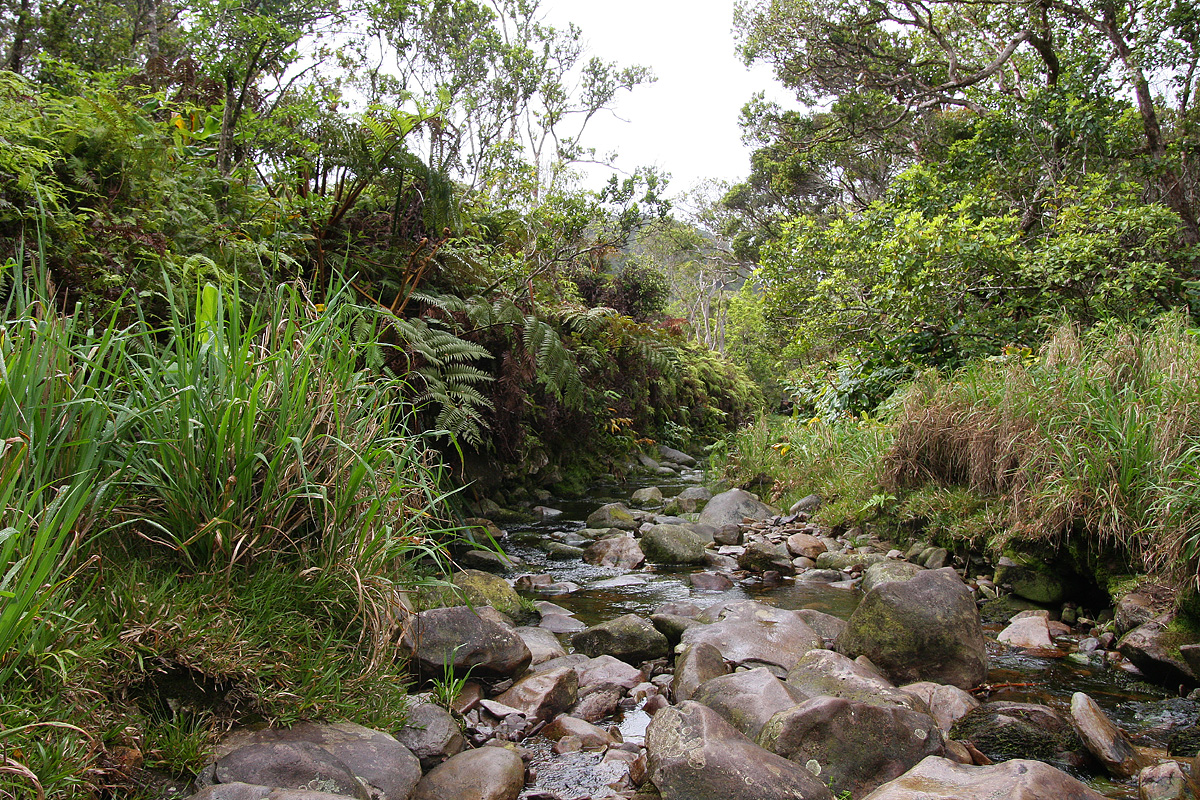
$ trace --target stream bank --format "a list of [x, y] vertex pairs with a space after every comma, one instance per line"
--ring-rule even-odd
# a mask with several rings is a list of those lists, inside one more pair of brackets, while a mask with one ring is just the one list
[[[719, 788], [721, 775], [737, 775], [754, 785], [755, 796], [826, 797], [830, 786], [855, 798], [905, 796], [901, 774], [911, 769], [923, 785], [950, 785], [960, 798], [1019, 784], [1012, 768], [1039, 781], [1028, 797], [1112, 797], [1170, 797], [1174, 781], [1187, 788], [1193, 753], [1180, 752], [1200, 713], [1196, 703], [1144, 680], [1083, 613], [1070, 626], [1035, 608], [984, 624], [975, 607], [994, 612], [996, 587], [977, 577], [965, 584], [935, 547], [899, 549], [884, 542], [830, 536], [800, 514], [739, 513], [737, 524], [687, 512], [680, 516], [660, 513], [703, 480], [700, 472], [681, 465], [651, 482], [603, 486], [590, 499], [543, 506], [539, 522], [510, 526], [503, 543], [508, 559], [463, 558], [496, 573], [468, 570], [460, 584], [475, 587], [476, 609], [426, 611], [413, 618], [406, 641], [437, 691], [454, 690], [463, 737], [458, 744], [423, 745], [422, 778], [412, 787], [413, 797], [520, 797], [535, 800], [614, 796], [738, 797]], [[962, 658], [976, 677], [900, 681], [886, 648], [867, 658], [842, 646], [865, 597], [925, 582], [951, 605], [965, 596], [979, 632], [975, 651]], [[1092, 723], [1115, 722], [1109, 740], [1127, 747], [1125, 762], [1104, 760], [1093, 751], [1084, 696], [1095, 703]], [[696, 557], [679, 548], [675, 564], [662, 555], [644, 565], [627, 545], [651, 551], [656, 537], [690, 545], [688, 534], [713, 536]], [[519, 757], [525, 772], [519, 786], [513, 777], [514, 762], [466, 767], [459, 753], [470, 747], [505, 750]], [[868, 741], [888, 758], [865, 759], [862, 749], [845, 751], [873, 719]], [[738, 752], [740, 763], [773, 765], [750, 775], [721, 759]], [[524, 625], [479, 604], [491, 574], [491, 606], [504, 607]], [[652, 509], [637, 509], [631, 497], [652, 485], [664, 499], [638, 494]], [[454, 794], [464, 780], [487, 794]], [[218, 783], [205, 789], [207, 800], [225, 800]], [[693, 779], [717, 783], [695, 795]], [[420, 750], [408, 728], [395, 735]], [[437, 719], [434, 703], [414, 707]], [[783, 783], [763, 781], [765, 773], [787, 776]], [[844, 765], [865, 760], [872, 768], [853, 770]], [[1033, 766], [1032, 754], [1050, 767]]]

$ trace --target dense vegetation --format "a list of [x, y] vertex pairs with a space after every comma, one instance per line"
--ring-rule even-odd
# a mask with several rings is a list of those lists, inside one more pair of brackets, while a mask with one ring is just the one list
[[0, 352], [0, 502], [0, 797], [156, 797], [168, 782], [186, 783], [207, 757], [212, 739], [233, 723], [339, 717], [386, 729], [399, 723], [411, 677], [394, 652], [396, 626], [412, 606], [411, 589], [443, 576], [473, 501], [487, 496], [514, 505], [538, 491], [578, 491], [599, 471], [622, 472], [634, 451], [661, 441], [685, 446], [718, 436], [758, 410], [761, 392], [742, 372], [665, 319], [668, 280], [634, 251], [634, 238], [670, 224], [662, 177], [641, 169], [594, 192], [577, 186], [571, 164], [596, 157], [581, 137], [589, 119], [651, 75], [584, 56], [579, 30], [543, 26], [536, 3], [438, 2], [343, 8], [333, 3], [23, 4], [0, 11]]
[[437, 577], [473, 500], [490, 497], [509, 505], [580, 488], [598, 471], [622, 473], [633, 450], [658, 442], [695, 447], [752, 418], [764, 404], [793, 414], [759, 420], [715, 445], [729, 476], [783, 503], [816, 490], [825, 522], [941, 539], [961, 551], [1040, 546], [1107, 590], [1128, 572], [1149, 571], [1187, 587], [1200, 573], [1198, 278], [1196, 137], [1200, 22], [1192, 3], [765, 0], [740, 4], [734, 27], [742, 56], [771, 65], [797, 107], [750, 101], [742, 123], [756, 150], [743, 183], [700, 187], [671, 206], [662, 174], [635, 168], [596, 191], [580, 188], [576, 167], [601, 158], [587, 140], [587, 123], [653, 74], [586, 56], [581, 31], [544, 25], [536, 0], [384, 0], [354, 8], [323, 0], [290, 3], [170, 0], [67, 4], [28, 0], [0, 9], [0, 502], [0, 796], [153, 796], [159, 781], [187, 779], [223, 725], [329, 716], [392, 725], [408, 679], [390, 649], [412, 587]]
[[723, 195], [725, 229], [733, 254], [760, 264], [752, 279], [757, 293], [739, 293], [748, 337], [788, 391], [794, 415], [750, 427], [729, 442], [731, 478], [756, 484], [782, 503], [815, 491], [827, 497], [822, 519], [840, 527], [869, 526], [890, 537], [932, 537], [963, 553], [1023, 551], [1076, 573], [1101, 593], [1128, 585], [1127, 574], [1148, 573], [1191, 592], [1197, 585], [1196, 472], [1196, 319], [1200, 312], [1196, 82], [1200, 51], [1194, 3], [867, 2], [765, 0], [740, 5], [736, 26], [743, 56], [770, 64], [780, 82], [795, 91], [800, 110], [756, 100], [745, 108], [746, 133], [758, 144], [751, 176]]

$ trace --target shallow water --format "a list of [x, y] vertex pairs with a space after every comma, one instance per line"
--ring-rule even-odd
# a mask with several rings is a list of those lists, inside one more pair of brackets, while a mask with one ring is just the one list
[[[848, 619], [862, 598], [858, 589], [839, 585], [787, 581], [769, 586], [754, 578], [725, 591], [699, 591], [689, 585], [688, 575], [705, 567], [687, 568], [648, 567], [632, 571], [588, 565], [579, 560], [552, 559], [533, 543], [545, 537], [562, 541], [584, 526], [585, 517], [607, 502], [626, 501], [635, 489], [656, 484], [667, 498], [702, 480], [697, 471], [675, 481], [600, 484], [587, 499], [544, 503], [564, 512], [554, 521], [510, 527], [505, 550], [525, 562], [508, 577], [541, 573], [578, 584], [583, 589], [570, 595], [543, 596], [529, 592], [530, 599], [547, 599], [572, 611], [583, 624], [591, 625], [628, 613], [647, 616], [662, 603], [687, 601], [703, 608], [721, 602], [750, 599], [788, 610], [810, 608]], [[1056, 658], [1026, 654], [993, 641], [998, 627], [989, 625], [990, 693], [981, 693], [981, 698], [1041, 703], [1067, 712], [1073, 692], [1084, 691], [1141, 746], [1164, 749], [1171, 728], [1196, 722], [1200, 715], [1200, 704], [1174, 696], [1170, 691], [1147, 683], [1097, 657], [1085, 664], [1065, 657]], [[534, 746], [539, 780], [525, 792], [556, 790], [567, 796], [590, 794], [594, 789], [583, 775], [599, 757], [594, 755], [551, 756], [547, 743]], [[605, 723], [617, 726], [625, 741], [642, 742], [650, 716], [635, 708]], [[1080, 774], [1097, 791], [1111, 798], [1137, 798], [1136, 785]], [[1057, 642], [1066, 653], [1074, 650], [1075, 639], [1064, 637]], [[639, 579], [626, 585], [612, 585], [627, 575]], [[568, 634], [559, 637], [567, 644]]]

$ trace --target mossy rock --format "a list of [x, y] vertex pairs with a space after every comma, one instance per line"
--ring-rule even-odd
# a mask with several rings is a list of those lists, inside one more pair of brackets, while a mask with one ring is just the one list
[[1017, 758], [1032, 759], [1051, 762], [1063, 762], [1070, 753], [1082, 752], [1083, 744], [1069, 722], [1049, 707], [1033, 704], [997, 701], [984, 704], [974, 709], [957, 721], [952, 728], [948, 738], [968, 741], [990, 759], [997, 762]]
[[487, 605], [506, 615], [513, 617], [521, 616], [523, 612], [521, 599], [512, 587], [504, 579], [486, 572], [468, 569], [455, 574], [452, 579], [453, 584], [460, 589], [465, 600], [471, 605]]
[[1200, 723], [1191, 725], [1174, 731], [1168, 740], [1168, 755], [1178, 758], [1191, 759], [1200, 754]]

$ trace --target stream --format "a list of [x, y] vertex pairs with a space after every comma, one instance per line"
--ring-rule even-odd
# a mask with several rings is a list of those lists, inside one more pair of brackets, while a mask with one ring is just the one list
[[[688, 582], [689, 575], [706, 567], [682, 568], [649, 565], [635, 570], [590, 565], [578, 559], [551, 558], [537, 543], [551, 540], [583, 546], [576, 534], [589, 514], [608, 502], [629, 502], [633, 490], [656, 485], [668, 499], [687, 487], [701, 485], [704, 475], [698, 470], [684, 470], [679, 478], [596, 485], [590, 498], [547, 503], [563, 515], [543, 522], [509, 526], [504, 551], [524, 562], [506, 576], [512, 579], [527, 574], [546, 574], [581, 587], [577, 592], [550, 596], [523, 592], [531, 601], [547, 600], [570, 610], [580, 622], [590, 626], [629, 613], [648, 618], [660, 604], [685, 601], [704, 607], [731, 600], [754, 600], [783, 609], [815, 609], [846, 620], [863, 597], [856, 582], [824, 583], [785, 580], [767, 585], [756, 577], [745, 580], [724, 591], [699, 591]], [[1101, 655], [1077, 652], [1081, 633], [1059, 637], [1054, 644], [1065, 653], [1060, 657], [1035, 656], [999, 643], [994, 639], [1004, 624], [985, 624], [989, 653], [989, 686], [996, 687], [985, 699], [1047, 704], [1067, 713], [1073, 692], [1083, 691], [1093, 698], [1115, 723], [1131, 735], [1136, 745], [1164, 750], [1170, 729], [1196, 722], [1200, 715], [1200, 703], [1181, 698], [1164, 688], [1151, 685], [1125, 669], [1108, 664]], [[547, 740], [535, 736], [524, 744], [534, 752], [538, 778], [521, 796], [535, 799], [543, 792], [586, 794], [597, 789], [587, 784], [588, 769], [600, 756], [584, 752], [553, 756]], [[642, 743], [649, 717], [638, 705], [611, 720], [626, 742]], [[1139, 797], [1135, 783], [1119, 783], [1094, 774], [1075, 774], [1106, 797], [1127, 799]], [[569, 649], [569, 633], [559, 637]]]

